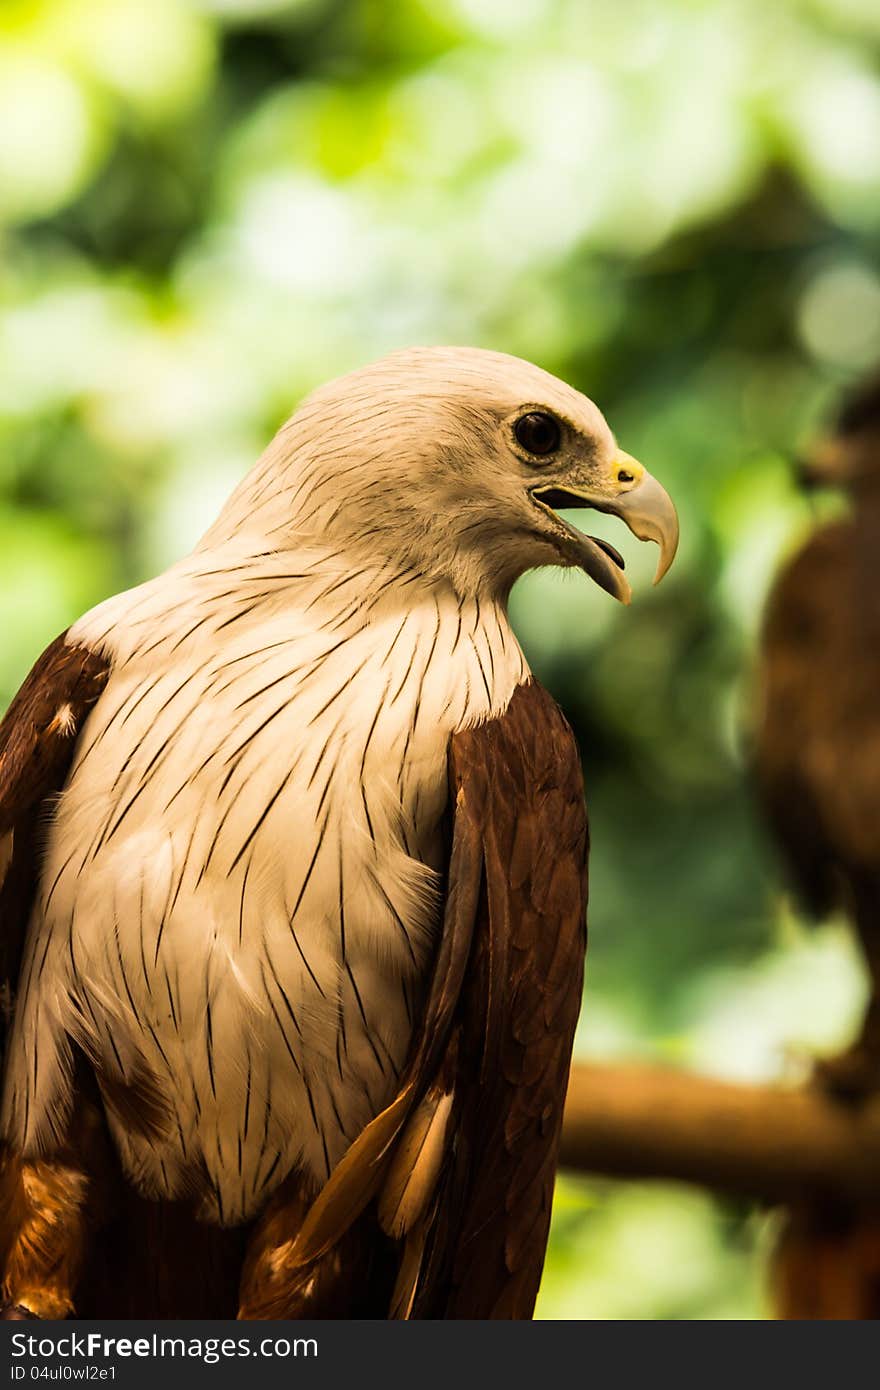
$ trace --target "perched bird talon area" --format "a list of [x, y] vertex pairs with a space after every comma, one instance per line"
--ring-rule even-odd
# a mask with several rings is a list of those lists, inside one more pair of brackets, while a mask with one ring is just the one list
[[402, 350], [313, 392], [280, 431], [192, 552], [158, 577], [101, 603], [60, 636], [37, 662], [0, 726], [0, 828], [5, 848], [2, 962], [8, 1009], [2, 1125], [3, 1296], [10, 1316], [529, 1318], [543, 1263], [586, 941], [587, 826], [578, 749], [562, 713], [533, 677], [506, 613], [512, 583], [534, 566], [577, 568], [623, 603], [631, 598], [619, 552], [561, 519], [558, 504], [610, 512], [660, 549], [658, 577], [672, 564], [679, 534], [675, 508], [659, 483], [619, 447], [599, 408], [577, 391], [525, 361], [480, 349]]

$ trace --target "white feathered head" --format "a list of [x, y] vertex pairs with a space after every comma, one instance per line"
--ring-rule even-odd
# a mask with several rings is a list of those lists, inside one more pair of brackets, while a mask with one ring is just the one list
[[659, 580], [673, 561], [679, 535], [673, 502], [641, 464], [620, 450], [601, 412], [588, 398], [536, 366], [509, 355], [471, 348], [415, 348], [398, 352], [315, 390], [285, 424], [204, 539], [204, 548], [246, 533], [278, 549], [319, 543], [356, 561], [399, 562], [402, 571], [447, 577], [461, 593], [505, 592], [523, 571], [545, 565], [579, 566], [612, 595], [628, 603], [630, 592], [618, 553], [605, 542], [586, 536], [558, 515], [559, 507], [588, 507], [620, 516], [637, 536], [660, 543]]

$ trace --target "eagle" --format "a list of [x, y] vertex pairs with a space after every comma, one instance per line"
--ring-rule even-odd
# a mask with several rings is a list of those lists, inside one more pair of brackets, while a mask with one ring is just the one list
[[[847, 913], [856, 930], [867, 969], [870, 997], [858, 1038], [844, 1054], [817, 1062], [815, 1081], [842, 1104], [858, 1104], [880, 1088], [880, 373], [861, 383], [845, 400], [826, 438], [813, 447], [801, 465], [802, 480], [808, 487], [829, 486], [843, 491], [849, 504], [845, 515], [818, 527], [777, 576], [767, 603], [758, 661], [759, 710], [754, 741], [754, 768], [761, 805], [790, 879], [807, 914], [818, 921], [836, 909]], [[880, 1223], [835, 1202], [797, 1208], [791, 1213], [776, 1265], [783, 1314], [798, 1317], [859, 1318], [880, 1316]]]
[[[829, 486], [845, 491], [850, 503], [847, 515], [818, 527], [777, 576], [767, 602], [759, 656], [759, 713], [755, 743], [755, 765], [762, 806], [799, 899], [811, 917], [821, 920], [837, 907], [848, 911], [857, 930], [871, 982], [872, 1000], [847, 1068], [857, 1087], [866, 1062], [880, 1076], [880, 376], [861, 385], [844, 403], [828, 437], [815, 446], [801, 464], [801, 478], [808, 487]], [[845, 1086], [844, 1069], [838, 1068], [837, 1081]]]
[[156, 578], [100, 604], [61, 635], [38, 660], [0, 725], [0, 956], [5, 1044], [0, 1191], [3, 1317], [529, 1318], [541, 1274], [586, 942], [587, 826], [578, 746], [560, 710], [533, 677], [508, 620], [508, 595], [518, 576], [537, 565], [579, 568], [618, 601], [631, 599], [619, 552], [569, 523], [559, 509], [582, 506], [619, 516], [637, 537], [659, 543], [658, 580], [675, 557], [679, 526], [668, 494], [616, 441], [600, 410], [581, 393], [524, 360], [470, 347], [405, 349], [315, 390], [280, 430], [190, 555]]

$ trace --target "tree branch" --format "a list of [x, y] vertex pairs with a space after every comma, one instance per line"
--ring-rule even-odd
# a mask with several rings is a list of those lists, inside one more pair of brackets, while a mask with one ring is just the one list
[[837, 1101], [814, 1088], [789, 1089], [731, 1084], [669, 1069], [644, 1066], [575, 1063], [572, 1070], [566, 1105], [560, 1161], [567, 1168], [614, 1177], [677, 1180], [774, 1202], [794, 1202], [804, 1197], [833, 1196], [880, 1203], [880, 1095], [859, 1106]]

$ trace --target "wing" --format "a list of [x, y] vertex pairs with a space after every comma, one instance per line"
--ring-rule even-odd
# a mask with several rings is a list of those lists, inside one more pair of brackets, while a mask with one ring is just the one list
[[763, 807], [805, 906], [819, 917], [835, 904], [840, 872], [880, 867], [880, 823], [875, 812], [880, 788], [880, 720], [876, 711], [880, 684], [880, 572], [877, 547], [863, 535], [863, 525], [857, 518], [821, 528], [782, 571], [769, 598], [760, 651], [760, 709], [755, 748], [755, 771]]
[[428, 1232], [423, 1267], [411, 1296], [413, 1314], [420, 1317], [527, 1318], [532, 1314], [544, 1260], [573, 1037], [581, 1001], [585, 945], [587, 831], [581, 770], [574, 737], [553, 701], [536, 685], [519, 688], [504, 719], [457, 736], [452, 748], [452, 772], [459, 789], [481, 784], [482, 798], [477, 814], [482, 851], [482, 883], [470, 963], [457, 1014], [458, 1035], [454, 1087], [454, 1139], [438, 1190], [433, 1228]]
[[81, 645], [69, 645], [63, 633], [38, 659], [0, 724], [0, 1064], [4, 1055], [6, 1032], [11, 1018], [25, 934], [39, 876], [42, 851], [41, 826], [52, 801], [64, 784], [83, 722], [105, 686], [110, 664], [95, 652]]
[[397, 1098], [357, 1139], [312, 1206], [284, 1262], [306, 1275], [372, 1206], [380, 1228], [398, 1243], [398, 1274], [389, 1316], [431, 1318], [530, 1318], [543, 1266], [572, 1043], [581, 1000], [585, 944], [587, 829], [581, 769], [574, 737], [557, 706], [538, 684], [518, 687], [504, 716], [453, 737], [449, 757], [453, 832], [443, 930], [425, 1012]]

